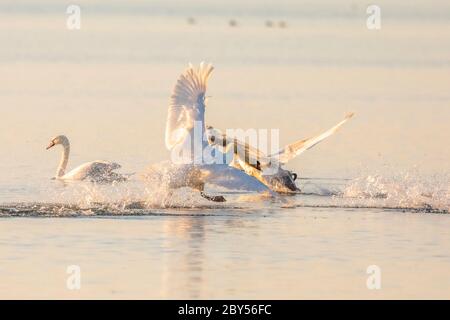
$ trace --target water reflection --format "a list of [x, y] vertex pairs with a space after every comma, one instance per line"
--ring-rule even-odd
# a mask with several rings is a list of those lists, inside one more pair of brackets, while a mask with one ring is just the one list
[[163, 268], [162, 275], [162, 297], [169, 298], [177, 297], [181, 294], [186, 295], [193, 299], [198, 298], [202, 296], [202, 289], [205, 281], [204, 274], [205, 221], [206, 217], [202, 216], [190, 216], [181, 218], [167, 219], [163, 225], [164, 238], [162, 261]]

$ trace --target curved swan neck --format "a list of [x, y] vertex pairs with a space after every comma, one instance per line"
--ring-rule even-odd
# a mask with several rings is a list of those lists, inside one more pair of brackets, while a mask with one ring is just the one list
[[61, 160], [57, 170], [56, 175], [57, 177], [61, 177], [64, 176], [67, 165], [70, 152], [70, 143], [67, 141], [66, 141], [61, 145], [63, 146], [63, 150]]

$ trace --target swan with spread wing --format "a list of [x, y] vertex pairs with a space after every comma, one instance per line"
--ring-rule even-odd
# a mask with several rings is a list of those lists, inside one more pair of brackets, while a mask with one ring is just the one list
[[354, 115], [350, 112], [344, 119], [334, 126], [326, 131], [318, 135], [311, 138], [300, 140], [286, 146], [274, 154], [268, 155], [235, 137], [229, 137], [211, 126], [208, 126], [206, 134], [210, 144], [219, 147], [225, 153], [231, 149], [234, 155], [230, 165], [235, 168], [239, 169], [256, 178], [272, 190], [281, 193], [290, 193], [300, 191], [295, 182], [297, 178], [297, 174], [282, 167], [290, 161], [332, 135], [345, 123]]
[[154, 179], [159, 184], [171, 190], [184, 187], [189, 187], [199, 191], [201, 196], [211, 201], [220, 202], [226, 201], [222, 195], [205, 195], [205, 183], [233, 190], [242, 190], [260, 192], [273, 193], [266, 185], [254, 177], [223, 162], [224, 154], [216, 147], [208, 142], [205, 123], [206, 101], [205, 95], [208, 80], [213, 70], [213, 65], [201, 63], [199, 67], [195, 68], [191, 65], [179, 76], [170, 99], [165, 136], [165, 143], [167, 148], [171, 153], [171, 160], [150, 166], [143, 176], [147, 179]]

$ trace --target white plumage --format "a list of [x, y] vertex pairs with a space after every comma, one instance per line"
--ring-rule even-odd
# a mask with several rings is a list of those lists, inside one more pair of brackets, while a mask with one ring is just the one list
[[166, 126], [165, 141], [167, 149], [171, 150], [176, 146], [184, 143], [188, 135], [192, 133], [195, 121], [204, 122], [205, 104], [205, 97], [207, 82], [213, 69], [211, 64], [206, 65], [202, 62], [197, 70], [190, 64], [186, 70], [179, 78], [171, 95]]
[[278, 161], [281, 164], [285, 164], [305, 151], [313, 147], [325, 139], [336, 133], [338, 129], [350, 119], [355, 114], [350, 113], [340, 122], [328, 130], [314, 137], [302, 140], [300, 140], [286, 146], [278, 152], [269, 156], [271, 158]]
[[226, 152], [233, 148], [234, 157], [230, 165], [235, 168], [243, 170], [248, 174], [256, 178], [274, 191], [286, 193], [299, 191], [295, 183], [297, 175], [288, 170], [281, 168], [288, 162], [332, 135], [345, 123], [354, 115], [350, 113], [340, 122], [328, 130], [314, 137], [297, 141], [286, 146], [275, 154], [268, 155], [254, 147], [234, 137], [228, 137], [212, 127], [208, 127], [206, 133], [209, 143], [218, 147]]
[[[206, 137], [205, 118], [206, 103], [205, 98], [207, 83], [214, 66], [202, 62], [199, 67], [195, 69], [191, 64], [180, 76], [173, 90], [169, 103], [165, 137], [166, 146], [171, 152], [172, 164], [154, 165], [149, 169], [154, 176], [161, 176], [160, 181], [170, 188], [190, 187], [200, 191], [205, 198], [215, 201], [226, 201], [222, 196], [214, 197], [208, 196], [203, 193], [204, 185], [208, 183], [230, 189], [245, 189], [249, 191], [270, 191], [263, 183], [239, 170], [228, 166], [226, 164], [210, 163], [204, 159], [205, 148], [211, 148]], [[212, 152], [217, 158], [221, 157], [219, 149], [215, 148]], [[180, 151], [185, 156], [180, 163], [177, 157]]]
[[65, 172], [67, 167], [70, 150], [70, 144], [68, 138], [63, 134], [52, 139], [47, 148], [48, 149], [60, 144], [62, 145], [63, 149], [61, 160], [56, 173], [55, 179], [69, 181], [82, 181], [80, 180], [102, 183], [109, 183], [115, 181], [123, 181], [128, 179], [126, 177], [113, 171], [122, 167], [117, 163], [99, 160], [85, 163], [73, 169], [67, 173]]
[[121, 168], [119, 164], [112, 162], [98, 160], [96, 161], [88, 162], [81, 165], [70, 171], [61, 177], [58, 177], [58, 179], [67, 180], [88, 180], [96, 182], [109, 182], [121, 180], [125, 178], [119, 174], [112, 171]]

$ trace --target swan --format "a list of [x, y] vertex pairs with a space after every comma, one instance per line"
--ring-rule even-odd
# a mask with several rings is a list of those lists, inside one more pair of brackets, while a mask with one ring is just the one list
[[202, 62], [198, 68], [194, 68], [191, 64], [179, 77], [171, 95], [168, 110], [165, 135], [165, 146], [171, 153], [171, 160], [150, 166], [143, 176], [147, 179], [156, 178], [157, 183], [171, 190], [186, 187], [199, 191], [201, 196], [209, 201], [222, 202], [227, 200], [221, 195], [209, 195], [204, 192], [205, 184], [211, 184], [229, 189], [262, 192], [273, 195], [272, 191], [260, 181], [244, 172], [215, 159], [224, 159], [218, 148], [210, 145], [206, 137], [205, 114], [207, 101], [205, 96], [206, 92], [207, 82], [213, 70], [213, 66]]
[[48, 150], [57, 145], [63, 145], [63, 150], [61, 160], [57, 169], [55, 179], [59, 180], [70, 181], [85, 180], [93, 182], [108, 183], [115, 181], [124, 181], [128, 179], [120, 174], [114, 172], [112, 171], [118, 169], [122, 166], [116, 163], [104, 161], [94, 161], [85, 163], [67, 173], [66, 172], [70, 150], [70, 144], [68, 138], [64, 135], [60, 135], [51, 139], [50, 143], [46, 149]]
[[208, 126], [206, 132], [207, 138], [210, 144], [222, 148], [222, 152], [226, 152], [232, 148], [234, 156], [229, 166], [242, 170], [262, 182], [272, 190], [279, 193], [290, 193], [301, 192], [295, 183], [297, 178], [297, 174], [282, 167], [290, 161], [332, 135], [344, 124], [353, 117], [354, 113], [348, 113], [344, 119], [334, 126], [326, 131], [318, 135], [311, 138], [299, 140], [286, 146], [277, 152], [268, 156], [258, 149], [251, 146], [234, 137], [228, 137], [212, 126]]

